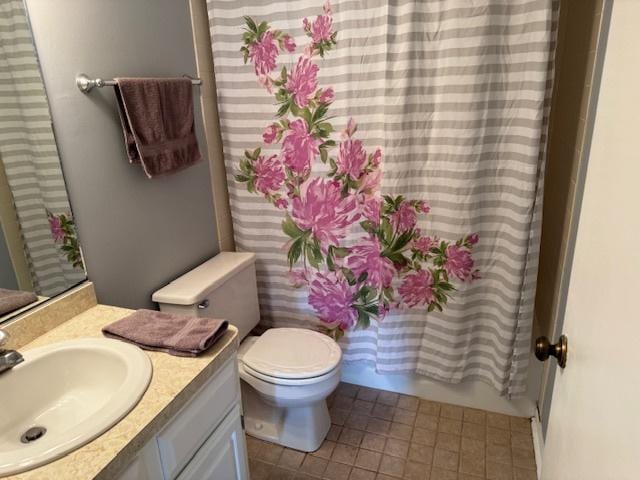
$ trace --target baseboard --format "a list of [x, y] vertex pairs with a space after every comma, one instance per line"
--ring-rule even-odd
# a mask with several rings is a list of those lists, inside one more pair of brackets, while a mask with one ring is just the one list
[[487, 384], [479, 381], [468, 381], [458, 384], [451, 384], [431, 379], [424, 376], [406, 373], [388, 374], [378, 374], [372, 366], [358, 362], [344, 362], [342, 366], [342, 381], [372, 388], [376, 388], [416, 396], [430, 400], [486, 410], [493, 412], [524, 417], [531, 417], [535, 414], [536, 408], [535, 402], [526, 396], [515, 399], [510, 399], [499, 395], [497, 391]]
[[542, 454], [544, 446], [544, 439], [541, 420], [540, 421], [539, 413], [536, 408], [536, 414], [532, 417], [531, 422], [532, 433], [533, 439], [535, 459], [536, 463], [537, 475], [538, 480], [542, 479], [541, 478], [542, 468]]

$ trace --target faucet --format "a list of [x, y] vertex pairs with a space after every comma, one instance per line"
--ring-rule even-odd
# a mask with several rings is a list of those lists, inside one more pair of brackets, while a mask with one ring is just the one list
[[24, 360], [23, 356], [18, 352], [14, 350], [6, 350], [1, 348], [8, 340], [9, 336], [5, 331], [0, 330], [0, 374], [12, 368], [20, 363]]

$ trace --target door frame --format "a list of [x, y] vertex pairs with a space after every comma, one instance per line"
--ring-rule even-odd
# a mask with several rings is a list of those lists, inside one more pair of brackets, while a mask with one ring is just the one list
[[[603, 0], [593, 69], [591, 81], [592, 86], [588, 95], [588, 111], [586, 117], [585, 131], [581, 154], [577, 166], [575, 194], [572, 209], [574, 213], [569, 220], [567, 247], [565, 259], [560, 280], [558, 302], [553, 321], [552, 332], [552, 341], [558, 338], [562, 333], [576, 243], [578, 228], [582, 206], [586, 176], [588, 166], [603, 68], [612, 10], [614, 0]], [[538, 432], [539, 440], [543, 445], [548, 427], [549, 414], [553, 397], [553, 389], [557, 367], [556, 363], [549, 361], [544, 364], [542, 378], [538, 400]], [[536, 450], [540, 449], [540, 455], [542, 450], [542, 445], [536, 445]]]

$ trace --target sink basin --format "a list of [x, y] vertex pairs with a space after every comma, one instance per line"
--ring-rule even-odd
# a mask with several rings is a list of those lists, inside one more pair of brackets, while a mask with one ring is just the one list
[[151, 362], [144, 352], [137, 347], [117, 340], [94, 338], [88, 338], [62, 342], [21, 352], [25, 361], [0, 375], [0, 476], [22, 472], [52, 461], [96, 438], [124, 417], [139, 401], [150, 382], [152, 371]]

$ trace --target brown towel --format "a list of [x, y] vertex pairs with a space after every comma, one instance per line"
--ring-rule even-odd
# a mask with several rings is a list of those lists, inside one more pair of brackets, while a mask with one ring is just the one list
[[212, 346], [227, 330], [228, 322], [224, 320], [201, 317], [192, 317], [142, 309], [122, 319], [104, 327], [102, 331], [105, 336], [133, 343], [144, 349], [164, 352], [172, 355], [188, 357], [194, 357], [202, 353]]
[[11, 290], [0, 288], [0, 316], [23, 307], [38, 300], [37, 295], [31, 292]]
[[128, 156], [130, 163], [141, 164], [148, 178], [175, 172], [195, 164], [202, 159], [195, 134], [192, 92], [193, 87], [190, 78], [116, 78], [115, 92]]

